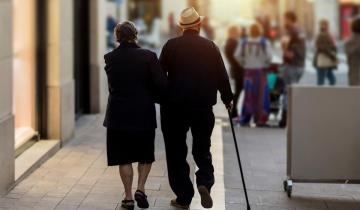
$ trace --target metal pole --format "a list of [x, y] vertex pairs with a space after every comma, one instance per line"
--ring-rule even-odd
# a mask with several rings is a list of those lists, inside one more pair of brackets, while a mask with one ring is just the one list
[[230, 109], [228, 109], [228, 114], [231, 126], [232, 133], [234, 141], [237, 157], [238, 162], [241, 176], [242, 180], [243, 187], [246, 200], [247, 208], [247, 210], [249, 210], [251, 209], [248, 198], [246, 186], [241, 163], [239, 151], [238, 147], [235, 133], [234, 128], [233, 122], [232, 121]]

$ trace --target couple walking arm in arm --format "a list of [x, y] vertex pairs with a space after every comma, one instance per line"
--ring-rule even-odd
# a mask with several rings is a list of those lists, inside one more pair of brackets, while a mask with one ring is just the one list
[[[211, 208], [213, 204], [210, 193], [215, 180], [210, 149], [211, 143], [211, 136], [215, 120], [212, 108], [216, 103], [217, 97], [217, 91], [220, 91], [222, 100], [227, 107], [231, 107], [232, 94], [227, 73], [219, 50], [213, 42], [199, 36], [200, 28], [202, 19], [193, 8], [187, 8], [182, 13], [180, 24], [184, 32], [182, 36], [170, 40], [165, 44], [159, 61], [154, 53], [143, 49], [136, 45], [136, 29], [132, 23], [125, 22], [117, 26], [117, 36], [120, 46], [105, 56], [106, 65], [105, 69], [108, 77], [109, 89], [109, 100], [104, 124], [107, 128], [107, 143], [108, 165], [112, 166], [119, 165], [120, 175], [125, 188], [125, 197], [122, 203], [123, 208], [133, 209], [135, 204], [134, 197], [139, 208], [148, 208], [149, 204], [145, 192], [145, 183], [154, 159], [154, 144], [156, 124], [156, 118], [155, 103], [161, 103], [161, 127], [165, 143], [169, 182], [176, 197], [170, 204], [176, 207], [186, 209], [190, 206], [194, 193], [193, 185], [190, 179], [190, 168], [186, 160], [188, 150], [186, 142], [186, 134], [190, 130], [193, 137], [192, 154], [199, 169], [196, 173], [196, 181], [201, 197], [201, 204], [206, 208]], [[138, 163], [139, 175], [138, 186], [134, 196], [132, 194], [133, 169], [131, 163]], [[129, 36], [133, 39], [123, 39]]]

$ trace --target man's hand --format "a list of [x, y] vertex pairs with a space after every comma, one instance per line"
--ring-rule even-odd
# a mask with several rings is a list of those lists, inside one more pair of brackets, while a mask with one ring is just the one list
[[226, 106], [226, 110], [227, 109], [230, 111], [232, 111], [233, 107], [233, 102], [228, 103], [230, 104], [224, 105]]

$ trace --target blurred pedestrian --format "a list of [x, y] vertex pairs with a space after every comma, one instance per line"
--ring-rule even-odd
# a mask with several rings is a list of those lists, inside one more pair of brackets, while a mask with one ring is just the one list
[[218, 47], [211, 41], [199, 36], [203, 17], [199, 16], [194, 8], [188, 8], [182, 11], [180, 21], [180, 26], [183, 30], [183, 35], [168, 41], [163, 48], [160, 58], [161, 65], [168, 76], [168, 87], [167, 96], [164, 103], [161, 104], [161, 121], [166, 150], [168, 173], [171, 188], [177, 197], [171, 201], [171, 205], [183, 209], [188, 209], [191, 203], [194, 193], [193, 184], [189, 176], [190, 168], [186, 160], [188, 151], [186, 140], [188, 131], [191, 130], [193, 138], [192, 151], [193, 157], [198, 168], [196, 172], [196, 184], [201, 197], [201, 203], [204, 208], [212, 208], [213, 202], [210, 193], [212, 187], [215, 181], [214, 176], [214, 168], [212, 162], [212, 156], [210, 151], [211, 141], [211, 137], [215, 120], [213, 112], [213, 106], [217, 101], [217, 91], [219, 90], [221, 94], [221, 99], [228, 109], [231, 107], [233, 97], [227, 73]]
[[345, 45], [345, 49], [347, 56], [348, 63], [349, 69], [348, 77], [349, 79], [349, 85], [354, 86], [359, 86], [360, 84], [360, 17], [358, 17], [353, 20], [352, 25], [352, 34], [351, 38], [347, 41]]
[[242, 66], [237, 62], [234, 56], [235, 52], [236, 49], [238, 45], [238, 41], [241, 34], [240, 28], [237, 26], [231, 26], [228, 31], [228, 36], [225, 47], [225, 54], [230, 65], [230, 74], [234, 80], [235, 84], [234, 102], [233, 100], [234, 105], [231, 113], [233, 118], [237, 118], [238, 116], [238, 102], [241, 92], [243, 88], [244, 70]]
[[211, 40], [215, 40], [215, 32], [213, 27], [211, 26], [210, 21], [208, 17], [204, 17], [202, 24], [201, 24], [203, 29], [204, 35], [207, 39]]
[[[166, 76], [162, 70], [156, 54], [150, 51], [142, 49], [136, 44], [137, 36], [137, 30], [133, 23], [126, 21], [117, 25], [115, 29], [116, 38], [120, 45], [115, 49], [104, 56], [106, 65], [105, 69], [108, 79], [109, 94], [108, 103], [104, 125], [107, 129], [107, 157], [109, 166], [119, 166], [119, 171], [125, 190], [125, 197], [122, 203], [122, 207], [126, 209], [134, 209], [134, 196], [139, 208], [148, 208], [149, 206], [145, 192], [145, 184], [153, 162], [154, 162], [154, 144], [156, 124], [156, 117], [155, 102], [160, 99], [161, 93], [166, 89]], [[133, 171], [132, 164], [138, 161], [138, 187], [133, 198], [132, 191]]]
[[117, 24], [116, 20], [113, 16], [109, 15], [108, 14], [106, 23], [107, 33], [107, 48], [110, 50], [114, 50], [112, 49], [116, 48], [116, 42], [113, 31]]
[[175, 19], [174, 14], [175, 13], [171, 12], [168, 17], [169, 31], [169, 38], [173, 38], [179, 36], [181, 33], [181, 28], [175, 23]]
[[263, 30], [260, 24], [256, 23], [251, 25], [250, 30], [249, 37], [241, 39], [235, 53], [235, 57], [241, 66], [245, 69], [244, 86], [245, 96], [240, 119], [240, 124], [243, 126], [248, 126], [252, 118], [258, 127], [266, 126], [270, 110], [270, 98], [267, 80], [267, 73], [266, 71], [270, 64], [272, 56], [270, 43], [263, 35]]
[[316, 49], [314, 60], [314, 66], [317, 70], [317, 84], [321, 86], [325, 84], [325, 78], [329, 79], [329, 84], [333, 86], [336, 84], [336, 79], [334, 71], [337, 67], [338, 60], [337, 57], [337, 48], [334, 40], [331, 35], [329, 31], [329, 24], [327, 20], [324, 19], [320, 21], [320, 32], [317, 37], [315, 45]]
[[287, 121], [288, 95], [287, 93], [289, 85], [298, 84], [304, 72], [306, 48], [305, 44], [305, 40], [300, 33], [297, 22], [297, 16], [293, 11], [289, 11], [284, 14], [285, 23], [284, 24], [287, 34], [283, 39], [282, 47], [283, 49], [283, 77], [285, 83], [285, 87], [283, 99], [283, 107], [282, 118], [279, 123], [279, 127], [283, 128], [286, 127]]

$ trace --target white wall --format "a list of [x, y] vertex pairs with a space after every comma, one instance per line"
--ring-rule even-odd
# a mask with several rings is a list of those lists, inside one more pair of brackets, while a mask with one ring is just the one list
[[104, 61], [103, 56], [105, 52], [106, 48], [106, 18], [109, 13], [109, 6], [108, 2], [101, 0], [93, 0], [90, 4], [90, 12], [91, 14], [90, 21], [92, 24], [90, 26], [90, 96], [91, 94], [90, 109], [91, 113], [96, 113], [104, 111], [106, 105], [107, 99], [107, 82], [105, 73], [104, 68]]
[[0, 24], [1, 28], [0, 39], [0, 44], [1, 48], [0, 53], [0, 85], [1, 83], [0, 92], [0, 169], [0, 196], [6, 192], [14, 181], [14, 168], [15, 164], [14, 155], [14, 121], [12, 107], [12, 60], [13, 62], [12, 53], [12, 0], [0, 0]]

